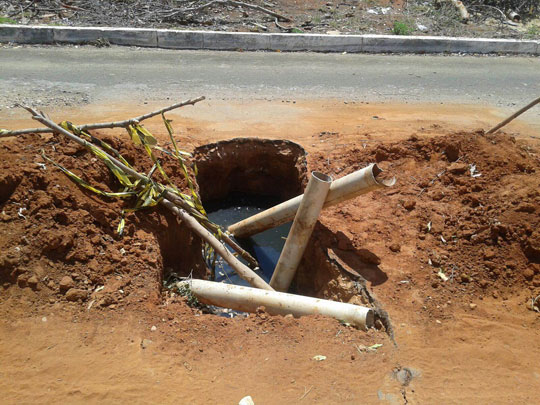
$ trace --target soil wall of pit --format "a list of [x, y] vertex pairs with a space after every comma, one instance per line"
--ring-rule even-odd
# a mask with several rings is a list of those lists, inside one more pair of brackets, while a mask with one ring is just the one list
[[201, 146], [195, 149], [194, 155], [198, 168], [197, 181], [199, 185], [201, 198], [204, 203], [209, 201], [226, 200], [228, 196], [235, 193], [259, 196], [284, 201], [302, 193], [307, 180], [306, 151], [299, 145], [290, 141], [280, 140], [269, 140], [254, 138], [237, 138]]

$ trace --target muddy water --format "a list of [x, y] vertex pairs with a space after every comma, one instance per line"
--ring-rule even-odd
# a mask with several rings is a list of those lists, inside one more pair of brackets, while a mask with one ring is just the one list
[[[258, 273], [265, 281], [269, 282], [290, 229], [291, 223], [281, 226], [238, 241], [240, 245], [250, 252], [258, 261], [261, 269]], [[225, 227], [256, 214], [268, 208], [273, 205], [263, 201], [247, 201], [241, 198], [236, 205], [230, 205], [222, 208], [218, 208], [209, 213], [209, 218], [214, 222]], [[216, 281], [248, 286], [249, 284], [237, 276], [221, 257], [216, 264]]]

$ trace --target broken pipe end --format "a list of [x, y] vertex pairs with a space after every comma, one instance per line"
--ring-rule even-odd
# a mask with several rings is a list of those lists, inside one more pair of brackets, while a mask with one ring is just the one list
[[396, 184], [396, 177], [388, 178], [384, 178], [380, 175], [384, 172], [377, 164], [373, 164], [372, 171], [373, 176], [375, 183], [380, 185], [384, 187], [390, 187]]

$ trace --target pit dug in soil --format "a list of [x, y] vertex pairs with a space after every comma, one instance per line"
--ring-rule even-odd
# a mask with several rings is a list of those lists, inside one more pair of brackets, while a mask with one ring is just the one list
[[[292, 142], [264, 140], [252, 138], [243, 138], [211, 144], [196, 148], [195, 153], [198, 169], [197, 181], [203, 203], [209, 213], [209, 218], [225, 228], [235, 223], [302, 193], [306, 179], [306, 153], [302, 147]], [[259, 262], [262, 278], [269, 282], [289, 231], [290, 223], [238, 241], [242, 247], [252, 254]], [[216, 280], [247, 286], [247, 282], [238, 277], [221, 257], [217, 262]]]
[[[225, 227], [303, 193], [307, 180], [306, 152], [301, 146], [290, 141], [249, 138], [238, 138], [197, 147], [194, 154], [198, 168], [197, 180], [202, 200], [211, 220]], [[289, 291], [319, 298], [329, 298], [345, 302], [353, 302], [378, 308], [378, 304], [368, 291], [364, 277], [358, 271], [366, 270], [370, 278], [379, 277], [381, 283], [386, 277], [377, 267], [380, 262], [379, 257], [364, 249], [346, 251], [329, 247], [334, 244], [351, 248], [352, 244], [343, 233], [335, 234], [319, 223], [315, 230], [299, 268], [298, 274]], [[259, 261], [262, 276], [265, 281], [270, 281], [291, 226], [289, 223], [246, 238], [238, 239], [239, 244], [253, 255]], [[238, 277], [223, 259], [216, 261], [215, 280], [238, 285], [249, 285]]]

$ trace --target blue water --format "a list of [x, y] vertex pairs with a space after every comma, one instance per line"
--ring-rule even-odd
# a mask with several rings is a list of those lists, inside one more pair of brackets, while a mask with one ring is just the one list
[[[263, 232], [248, 238], [237, 239], [238, 243], [258, 260], [260, 267], [260, 271], [256, 271], [265, 281], [269, 282], [271, 278], [280, 255], [291, 226], [291, 222], [283, 225]], [[241, 205], [218, 209], [208, 214], [210, 220], [226, 228], [228, 226], [258, 213], [268, 208], [268, 205], [259, 204], [255, 206], [252, 202], [250, 205]], [[249, 284], [235, 274], [235, 273], [221, 257], [216, 262], [216, 281], [224, 282], [232, 284], [248, 286]], [[242, 258], [240, 260], [247, 264]]]

